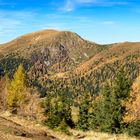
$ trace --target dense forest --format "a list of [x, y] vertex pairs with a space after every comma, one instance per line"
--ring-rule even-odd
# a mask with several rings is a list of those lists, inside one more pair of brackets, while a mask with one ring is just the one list
[[[70, 135], [69, 128], [81, 130], [85, 131], [92, 130], [101, 132], [116, 133], [127, 133], [132, 136], [140, 136], [139, 128], [140, 124], [140, 115], [138, 110], [139, 100], [139, 94], [134, 94], [133, 92], [131, 78], [127, 76], [124, 65], [117, 71], [113, 81], [109, 80], [105, 82], [100, 90], [94, 90], [94, 87], [90, 79], [86, 79], [82, 78], [65, 81], [53, 81], [47, 80], [43, 85], [31, 80], [27, 75], [28, 67], [25, 60], [19, 59], [19, 67], [16, 62], [15, 72], [9, 70], [8, 73], [2, 71], [1, 78], [1, 91], [0, 98], [1, 108], [10, 110], [12, 113], [17, 114], [23, 116], [28, 116], [32, 119], [42, 119], [42, 123], [54, 130], [58, 130]], [[72, 115], [73, 110], [77, 112], [75, 116]], [[135, 113], [134, 117], [131, 113]], [[21, 64], [23, 60], [24, 64]], [[134, 104], [132, 106], [129, 104]], [[15, 58], [13, 62], [16, 60]]]

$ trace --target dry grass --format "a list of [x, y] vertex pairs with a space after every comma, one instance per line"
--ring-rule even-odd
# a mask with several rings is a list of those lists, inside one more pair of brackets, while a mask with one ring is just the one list
[[91, 131], [84, 132], [80, 131], [72, 130], [74, 136], [72, 140], [78, 140], [78, 136], [80, 138], [81, 136], [81, 140], [139, 140], [137, 138], [133, 138], [128, 136], [129, 135], [123, 134], [118, 135], [114, 134], [115, 135], [111, 134], [104, 133]]
[[[129, 137], [128, 135], [124, 134], [117, 135], [113, 135], [105, 133], [101, 133], [92, 131], [84, 132], [75, 130], [71, 130], [69, 131], [73, 134], [70, 136], [68, 136], [63, 133], [51, 130], [47, 128], [47, 127], [40, 124], [34, 121], [26, 120], [22, 118], [20, 118], [17, 116], [11, 116], [10, 114], [3, 112], [5, 113], [1, 113], [0, 116], [2, 116], [8, 119], [8, 120], [12, 120], [13, 121], [14, 119], [14, 122], [31, 130], [35, 130], [39, 132], [44, 131], [48, 133], [48, 134], [53, 136], [61, 140], [137, 140], [139, 139]], [[18, 140], [18, 137], [17, 138]]]

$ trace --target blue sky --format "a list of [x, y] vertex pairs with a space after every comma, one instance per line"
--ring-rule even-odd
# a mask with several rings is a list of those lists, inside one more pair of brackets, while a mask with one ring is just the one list
[[84, 38], [95, 42], [103, 44], [116, 42], [131, 41], [140, 41], [140, 0], [0, 0], [0, 44], [11, 40], [21, 35], [39, 30], [48, 29], [67, 30], [75, 32], [82, 36]]

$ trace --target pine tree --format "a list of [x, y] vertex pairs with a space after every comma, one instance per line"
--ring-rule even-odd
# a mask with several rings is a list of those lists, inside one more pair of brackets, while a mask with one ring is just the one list
[[15, 111], [16, 112], [18, 107], [24, 102], [25, 96], [26, 87], [25, 80], [25, 76], [23, 68], [22, 64], [21, 66], [20, 64], [17, 70], [14, 75], [13, 79], [10, 84], [7, 88], [7, 98], [6, 100], [8, 107], [12, 109], [12, 111]]
[[[90, 113], [89, 118], [89, 122], [90, 126], [89, 124], [90, 129], [94, 129], [98, 130], [102, 131], [100, 130], [102, 126], [103, 128], [105, 121], [105, 115], [107, 115], [106, 112], [106, 108], [107, 110], [110, 105], [111, 101], [110, 102], [111, 89], [108, 83], [107, 82], [103, 90], [101, 95], [98, 96], [100, 97], [97, 97], [93, 104], [93, 111], [94, 112]], [[112, 115], [111, 113], [110, 115]]]
[[103, 91], [103, 96], [101, 100], [97, 103], [95, 105], [92, 113], [90, 116], [90, 123], [91, 123], [90, 127], [93, 129], [97, 129], [101, 131], [113, 133], [118, 133], [122, 131], [123, 125], [122, 120], [123, 122], [123, 117], [125, 113], [125, 109], [123, 105], [121, 104], [129, 97], [130, 89], [130, 84], [128, 79], [125, 74], [123, 70], [121, 69], [118, 73], [115, 80], [113, 87], [107, 85]]
[[60, 130], [62, 127], [62, 131], [64, 132], [64, 128], [66, 132], [68, 127], [73, 128], [74, 126], [74, 125], [71, 114], [71, 108], [70, 103], [67, 102], [68, 99], [67, 96], [64, 95], [64, 93], [59, 93], [61, 94], [57, 96], [59, 97], [50, 97], [52, 96], [47, 97], [45, 104], [46, 108], [46, 113], [45, 113], [47, 118], [45, 122], [46, 125], [52, 129]]
[[90, 103], [90, 99], [88, 94], [86, 93], [85, 92], [84, 97], [82, 102], [79, 106], [79, 116], [77, 124], [77, 128], [85, 131], [89, 129], [89, 124], [88, 120], [89, 116]]

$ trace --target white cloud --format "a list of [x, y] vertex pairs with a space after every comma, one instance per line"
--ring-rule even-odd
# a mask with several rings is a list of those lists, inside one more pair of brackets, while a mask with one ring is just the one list
[[62, 7], [58, 8], [60, 11], [66, 12], [70, 12], [74, 10], [79, 6], [118, 6], [122, 5], [123, 6], [128, 5], [128, 2], [124, 0], [125, 1], [117, 0], [65, 0], [65, 1]]
[[85, 3], [83, 4], [87, 3], [90, 3], [97, 2], [97, 0], [76, 0], [77, 3], [83, 3], [81, 4]]
[[123, 0], [75, 0], [77, 3], [82, 4], [91, 4], [100, 6], [105, 5], [103, 6], [107, 5], [106, 6], [121, 5], [126, 5], [129, 3], [127, 1]]
[[101, 23], [101, 24], [106, 25], [111, 25], [116, 24], [112, 21], [104, 21], [102, 22]]
[[75, 6], [74, 2], [71, 0], [66, 0], [64, 6], [58, 9], [61, 11], [66, 12], [70, 12], [74, 10]]

